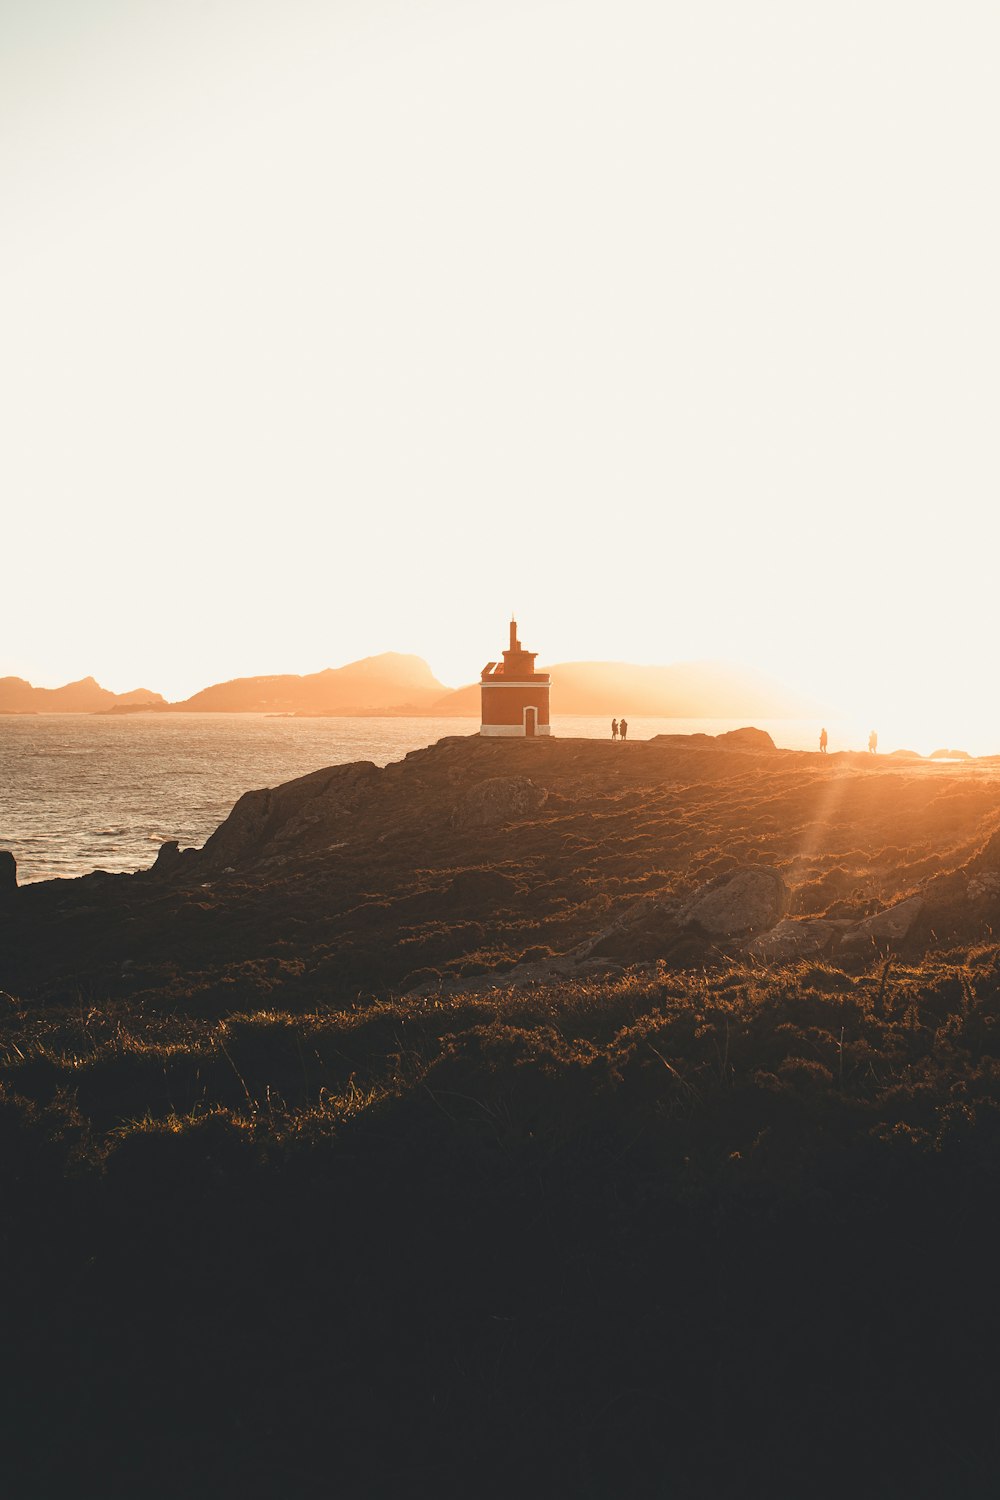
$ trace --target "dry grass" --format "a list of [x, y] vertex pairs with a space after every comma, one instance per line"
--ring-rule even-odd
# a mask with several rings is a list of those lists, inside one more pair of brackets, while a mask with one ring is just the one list
[[[124, 1474], [145, 1493], [316, 1493], [333, 1463], [348, 1494], [434, 1493], [635, 1494], [800, 1493], [835, 1493], [862, 1463], [876, 1494], [984, 1494], [1000, 1468], [987, 1402], [996, 1389], [984, 1362], [996, 1323], [995, 1275], [1000, 1118], [1000, 948], [985, 946], [851, 975], [822, 962], [773, 972], [743, 963], [681, 974], [655, 963], [603, 979], [481, 994], [383, 1000], [348, 1011], [294, 1015], [272, 1009], [212, 1020], [107, 1009], [11, 1015], [0, 1077], [0, 1178], [15, 1237], [4, 1240], [6, 1284], [21, 1289], [7, 1326], [19, 1391], [5, 1413], [12, 1475], [61, 1493], [81, 1464], [25, 1447], [42, 1410], [85, 1454], [105, 1440], [115, 1412]], [[185, 1437], [155, 1464], [165, 1431]]]

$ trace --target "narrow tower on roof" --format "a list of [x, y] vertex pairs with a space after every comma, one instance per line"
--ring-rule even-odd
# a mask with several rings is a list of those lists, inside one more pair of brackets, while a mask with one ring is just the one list
[[535, 672], [535, 660], [537, 653], [525, 651], [517, 637], [516, 620], [510, 621], [510, 642], [501, 663], [489, 662], [481, 674], [482, 715], [481, 734], [485, 736], [528, 737], [550, 735], [549, 695], [550, 683], [549, 674]]

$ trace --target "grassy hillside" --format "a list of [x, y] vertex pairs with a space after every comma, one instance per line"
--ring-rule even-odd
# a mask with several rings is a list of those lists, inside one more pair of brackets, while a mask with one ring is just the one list
[[[422, 987], [505, 983], [513, 970], [566, 958], [573, 970], [590, 945], [600, 942], [605, 961], [664, 958], [677, 967], [714, 963], [729, 946], [714, 935], [674, 924], [669, 910], [710, 882], [749, 866], [776, 870], [788, 887], [791, 915], [855, 923], [919, 891], [926, 906], [901, 945], [911, 959], [945, 940], [987, 940], [1000, 914], [1000, 785], [997, 766], [984, 761], [957, 766], [775, 751], [768, 742], [641, 741], [624, 747], [584, 740], [497, 742], [473, 736], [450, 738], [380, 770], [368, 763], [327, 768], [277, 788], [247, 793], [202, 851], [166, 854], [149, 873], [36, 884], [19, 891], [0, 943], [0, 987], [36, 1003], [101, 1003], [116, 997], [216, 1016], [237, 1009], [306, 1009]], [[882, 950], [872, 940], [849, 956], [832, 930], [828, 950], [851, 967]]]
[[[518, 746], [449, 741], [391, 768], [340, 767], [245, 799], [201, 853], [167, 855], [156, 873], [31, 886], [0, 903], [0, 1201], [6, 1390], [0, 1413], [4, 1475], [12, 1495], [275, 1496], [994, 1496], [1000, 1481], [996, 1364], [1000, 1230], [1000, 849], [995, 767], [909, 767], [781, 754], [750, 736], [722, 745]], [[770, 917], [711, 929], [711, 904], [747, 884], [785, 892]], [[785, 964], [759, 948], [780, 931], [821, 947]]]
[[5, 1463], [24, 1493], [67, 1493], [83, 1471], [107, 1473], [111, 1492], [303, 1495], [337, 1493], [661, 1495], [776, 1494], [987, 1495], [1000, 1472], [995, 1419], [996, 1257], [1000, 1152], [1000, 949], [991, 945], [853, 976], [821, 963], [770, 973], [739, 965], [700, 975], [649, 965], [600, 981], [481, 996], [397, 1000], [299, 1016], [274, 1011], [210, 1021], [112, 1007], [40, 1015], [8, 1004], [0, 1112], [6, 1359], [16, 1378], [3, 1409]]

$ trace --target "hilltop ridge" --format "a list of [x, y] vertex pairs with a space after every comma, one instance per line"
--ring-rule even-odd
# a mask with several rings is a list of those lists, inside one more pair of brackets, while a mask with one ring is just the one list
[[[948, 934], [982, 938], [997, 918], [991, 854], [984, 885], [970, 862], [997, 830], [995, 763], [944, 764], [845, 754], [828, 756], [776, 749], [763, 732], [749, 729], [722, 736], [670, 736], [622, 745], [582, 739], [497, 742], [474, 735], [450, 737], [380, 769], [368, 761], [328, 767], [277, 787], [247, 792], [199, 851], [165, 844], [153, 868], [132, 876], [94, 876], [28, 885], [16, 893], [18, 921], [0, 961], [0, 987], [53, 994], [87, 981], [116, 993], [175, 987], [167, 971], [221, 998], [232, 990], [242, 1004], [266, 1004], [274, 986], [260, 964], [275, 964], [285, 1004], [348, 996], [361, 984], [372, 993], [481, 978], [496, 983], [516, 967], [586, 950], [705, 963], [720, 951], [719, 937], [704, 938], [676, 914], [700, 888], [747, 865], [774, 870], [782, 885], [772, 915], [777, 952], [835, 953], [844, 964], [879, 951], [885, 934], [901, 951], [916, 954]], [[921, 902], [869, 929], [863, 923], [917, 895]], [[657, 907], [634, 929], [632, 905], [641, 899]], [[622, 921], [630, 930], [623, 947], [609, 930]], [[948, 828], [948, 858], [940, 850], [941, 828]], [[835, 818], [825, 812], [836, 792]]]
[[[169, 702], [160, 695], [141, 688], [127, 694], [111, 694], [90, 677], [57, 689], [37, 689], [16, 676], [0, 680], [0, 712], [157, 712], [269, 713], [302, 716], [370, 716], [479, 717], [480, 682], [450, 690], [437, 679], [426, 660], [411, 653], [385, 652], [309, 674], [276, 674], [242, 677], [208, 685], [187, 698]], [[819, 711], [816, 703], [766, 675], [719, 661], [684, 662], [662, 665], [593, 661], [556, 663], [546, 668], [552, 677], [552, 709], [557, 714], [679, 718], [804, 718]]]
[[422, 658], [409, 654], [387, 652], [307, 675], [288, 674], [243, 678], [209, 686], [185, 700], [168, 705], [173, 712], [277, 712], [297, 714], [341, 714], [345, 716], [386, 713], [397, 714], [419, 714], [427, 711], [445, 690]]
[[26, 680], [15, 676], [0, 678], [0, 713], [9, 714], [40, 713], [85, 713], [104, 712], [115, 709], [142, 710], [166, 707], [166, 701], [160, 694], [141, 688], [122, 694], [116, 694], [104, 688], [91, 675], [53, 689], [36, 687]]
[[244, 795], [199, 851], [164, 844], [151, 870], [13, 887], [13, 860], [0, 873], [0, 1190], [13, 1232], [1, 1237], [7, 1365], [18, 1374], [0, 1416], [8, 1484], [16, 1494], [77, 1494], [86, 1462], [101, 1474], [85, 1491], [127, 1495], [326, 1493], [333, 1458], [345, 1494], [476, 1496], [796, 1497], [889, 1496], [984, 1496], [996, 1493], [997, 1165], [1000, 1136], [1000, 766], [783, 751], [754, 729], [640, 742], [450, 736], [391, 765], [338, 765]]

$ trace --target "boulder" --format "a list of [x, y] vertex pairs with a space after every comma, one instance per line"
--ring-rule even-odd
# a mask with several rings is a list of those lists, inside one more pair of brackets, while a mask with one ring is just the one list
[[547, 792], [526, 777], [511, 776], [490, 778], [471, 786], [452, 811], [451, 826], [458, 830], [494, 826], [528, 816], [543, 806], [547, 798]]
[[0, 849], [0, 898], [9, 895], [17, 890], [17, 873], [15, 856], [9, 851]]
[[863, 920], [843, 937], [841, 947], [856, 948], [872, 945], [879, 947], [889, 946], [905, 938], [926, 904], [923, 896], [913, 896]]
[[577, 947], [574, 954], [578, 961], [590, 957], [623, 957], [635, 962], [666, 956], [674, 948], [679, 928], [676, 920], [679, 909], [677, 901], [653, 895], [634, 900], [610, 923]]
[[776, 747], [772, 738], [768, 733], [755, 727], [745, 727], [719, 734], [715, 737], [716, 743], [720, 748], [739, 749], [758, 751], [774, 751]]
[[765, 867], [741, 867], [716, 878], [686, 903], [679, 918], [683, 925], [700, 927], [704, 932], [721, 936], [732, 936], [769, 930], [783, 917], [788, 907], [789, 893], [784, 879], [776, 869]]
[[819, 919], [806, 919], [800, 920], [785, 918], [777, 923], [772, 929], [759, 935], [749, 946], [748, 953], [755, 958], [780, 962], [815, 954], [824, 950], [844, 927], [845, 923]]
[[701, 732], [686, 734], [658, 734], [652, 737], [651, 743], [658, 743], [681, 749], [734, 749], [752, 751], [775, 751], [777, 747], [767, 732], [749, 726], [714, 736]]

